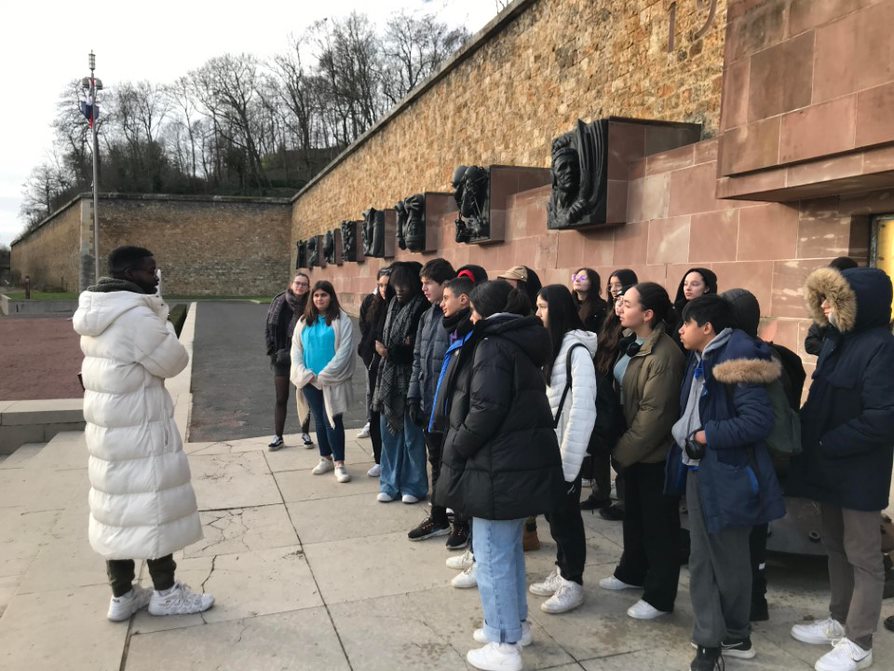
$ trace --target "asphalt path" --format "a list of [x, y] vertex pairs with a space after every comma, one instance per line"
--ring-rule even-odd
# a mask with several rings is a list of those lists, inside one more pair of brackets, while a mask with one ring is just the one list
[[[198, 303], [193, 355], [192, 393], [193, 397], [190, 431], [190, 442], [209, 442], [272, 435], [275, 392], [271, 367], [265, 352], [264, 327], [268, 305], [242, 301], [211, 301]], [[351, 430], [365, 424], [365, 376], [362, 362], [358, 356], [353, 377], [354, 403], [345, 418], [345, 426]], [[285, 434], [293, 434], [299, 431], [295, 408], [295, 390], [292, 386], [288, 409]]]

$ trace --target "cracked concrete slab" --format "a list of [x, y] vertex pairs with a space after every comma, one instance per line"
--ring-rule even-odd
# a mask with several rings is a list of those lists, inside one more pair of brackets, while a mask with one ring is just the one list
[[[365, 492], [369, 502], [382, 506], [376, 502], [376, 496], [379, 491], [379, 478], [369, 478], [366, 474], [374, 462], [349, 463], [345, 464], [352, 477], [351, 483], [337, 483], [332, 472], [317, 476], [312, 474], [310, 469], [282, 471], [274, 473], [284, 501], [290, 502], [325, 499], [337, 499]], [[403, 505], [398, 502], [392, 505]], [[316, 465], [318, 459], [312, 464]]]
[[241, 553], [270, 548], [297, 545], [299, 541], [285, 508], [280, 504], [267, 506], [210, 511], [205, 511], [200, 513], [204, 534], [204, 539], [184, 549], [183, 556], [187, 558], [223, 554]]
[[197, 669], [213, 669], [217, 671], [245, 671], [249, 669], [287, 671], [302, 671], [314, 669], [337, 671], [350, 669], [325, 608], [318, 607], [298, 611], [205, 625], [200, 627], [136, 635], [131, 638], [126, 667], [127, 671], [193, 671]]
[[202, 456], [190, 456], [189, 460], [192, 473], [192, 483], [195, 490], [200, 510], [210, 510], [247, 507], [281, 503], [278, 489], [261, 452], [248, 452]]
[[111, 623], [104, 618], [111, 593], [106, 585], [39, 592], [18, 596], [12, 600], [0, 621], [0, 668], [12, 671], [54, 671], [62, 668], [68, 671], [119, 671], [128, 628], [127, 623]]

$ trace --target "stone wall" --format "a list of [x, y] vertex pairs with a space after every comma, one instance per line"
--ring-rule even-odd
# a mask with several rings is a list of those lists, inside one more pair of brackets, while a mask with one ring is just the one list
[[[448, 190], [453, 169], [460, 164], [495, 164], [549, 167], [551, 139], [571, 129], [576, 120], [618, 116], [703, 123], [706, 137], [714, 134], [719, 125], [723, 47], [727, 0], [680, 0], [671, 4], [663, 0], [520, 0], [479, 34], [478, 39], [451, 62], [433, 82], [394, 111], [297, 196], [292, 217], [292, 241], [335, 227], [343, 219], [357, 219], [366, 207], [384, 208], [415, 192]], [[675, 49], [669, 53], [670, 4], [675, 7]], [[709, 29], [700, 39], [693, 36], [708, 23]], [[709, 25], [711, 4], [716, 10]]]
[[[138, 245], [152, 250], [163, 273], [165, 295], [197, 295], [270, 296], [281, 290], [288, 271], [290, 204], [286, 199], [105, 194], [101, 196], [99, 205], [101, 273], [105, 272], [105, 258], [112, 249], [121, 245]], [[67, 290], [77, 291], [81, 240], [91, 254], [93, 237], [92, 200], [85, 196], [74, 201], [12, 247], [12, 269], [31, 275], [35, 288], [56, 287], [61, 281]]]
[[77, 291], [79, 287], [79, 253], [81, 242], [81, 227], [82, 213], [87, 209], [85, 200], [78, 198], [69, 203], [43, 222], [38, 229], [14, 242], [11, 247], [11, 269], [13, 273], [19, 272], [23, 281], [26, 275], [30, 275], [33, 288], [37, 290], [50, 290]]

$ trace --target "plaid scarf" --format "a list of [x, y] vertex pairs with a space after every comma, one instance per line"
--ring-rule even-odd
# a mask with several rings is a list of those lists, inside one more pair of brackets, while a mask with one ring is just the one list
[[[397, 364], [389, 357], [379, 361], [376, 387], [373, 402], [373, 410], [382, 413], [386, 419], [389, 431], [395, 436], [403, 430], [404, 416], [412, 371], [412, 362]], [[383, 336], [383, 344], [387, 349], [412, 342], [415, 337], [419, 321], [423, 313], [430, 305], [423, 295], [419, 294], [404, 305], [400, 305], [396, 297], [392, 299], [388, 307]]]

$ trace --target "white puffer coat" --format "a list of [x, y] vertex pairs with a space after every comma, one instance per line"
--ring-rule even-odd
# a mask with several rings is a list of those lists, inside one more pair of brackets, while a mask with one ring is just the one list
[[559, 353], [553, 366], [547, 392], [552, 414], [556, 416], [566, 383], [568, 353], [573, 345], [581, 344], [585, 347], [575, 347], [571, 354], [572, 384], [565, 401], [556, 431], [558, 437], [566, 482], [573, 482], [580, 471], [596, 420], [596, 399], [597, 387], [593, 358], [596, 352], [597, 335], [588, 331], [574, 330], [565, 334]]
[[164, 378], [173, 377], [187, 366], [188, 356], [167, 319], [168, 309], [160, 297], [127, 291], [83, 291], [72, 324], [81, 337], [81, 348], [85, 356], [83, 364], [85, 435], [89, 453], [90, 505], [89, 539], [94, 550], [106, 559], [157, 559], [203, 538], [187, 460], [174, 419], [173, 401], [164, 386]]

